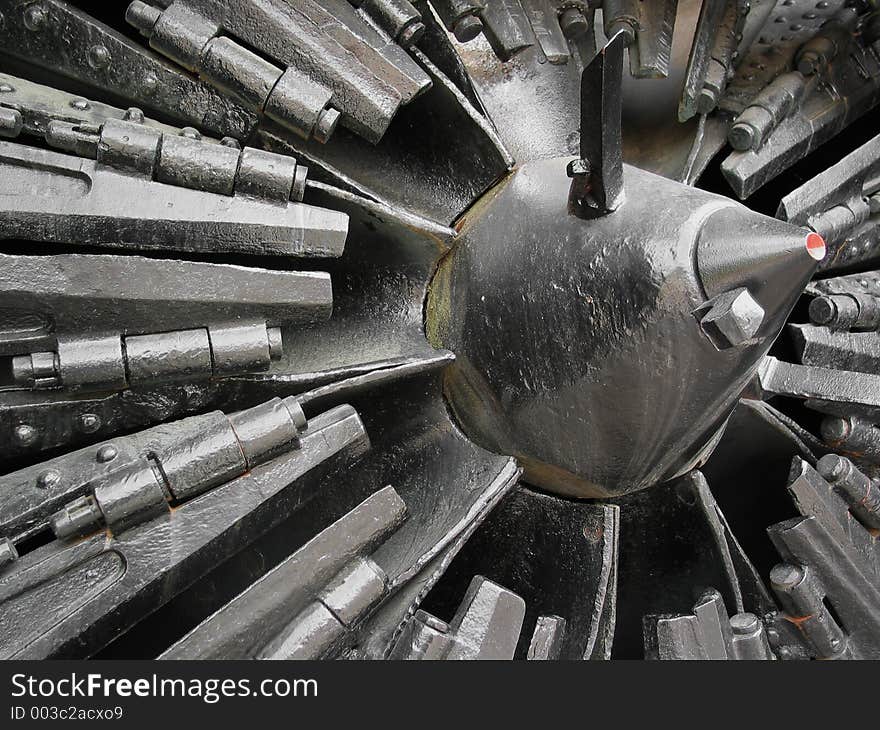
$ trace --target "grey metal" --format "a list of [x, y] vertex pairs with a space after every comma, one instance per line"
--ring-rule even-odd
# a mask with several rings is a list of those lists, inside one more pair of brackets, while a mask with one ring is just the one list
[[[628, 200], [614, 213], [587, 220], [568, 214], [565, 158], [523, 165], [495, 192], [460, 223], [461, 235], [452, 255], [443, 258], [426, 306], [429, 340], [457, 354], [445, 387], [454, 411], [470, 436], [493, 451], [517, 455], [531, 483], [572, 496], [620, 495], [687, 472], [711, 447], [712, 441], [817, 265], [807, 248], [807, 232], [739, 208], [730, 201], [623, 165]], [[744, 287], [765, 312], [758, 329], [734, 360], [705, 336], [694, 313], [707, 299]], [[656, 375], [660, 362], [675, 375], [661, 382]], [[655, 206], [657, 200], [675, 200], [675, 206]], [[550, 330], [542, 323], [552, 315]]]
[[664, 660], [733, 660], [776, 659], [768, 643], [763, 623], [751, 613], [740, 613], [728, 618], [723, 598], [717, 590], [709, 589], [702, 594], [694, 606], [692, 614], [668, 616], [654, 615], [645, 617], [645, 658]]
[[[829, 3], [827, 7], [812, 11], [811, 23], [819, 23], [822, 16], [827, 19], [820, 32], [846, 38], [846, 51], [837, 54], [816, 71], [822, 82], [810, 84], [812, 90], [805, 97], [799, 108], [788, 111], [788, 116], [778, 123], [762, 148], [745, 151], [735, 151], [722, 162], [722, 172], [740, 198], [745, 198], [847, 127], [850, 123], [869, 111], [880, 101], [880, 60], [856, 33], [858, 17], [854, 8], [840, 8], [843, 3]], [[762, 53], [755, 59], [745, 58], [742, 67], [744, 71], [741, 83], [733, 83], [730, 98], [724, 107], [738, 114], [742, 113], [758, 92], [784, 70], [797, 46], [793, 40], [798, 37], [812, 38], [816, 26], [797, 22], [798, 31], [785, 36], [785, 51], [773, 54]], [[768, 25], [784, 29], [786, 10], [781, 6], [775, 11], [782, 20]], [[844, 18], [840, 23], [828, 14], [835, 12], [835, 5]], [[790, 106], [780, 99], [780, 110]], [[771, 43], [768, 33], [764, 41]]]
[[[260, 185], [262, 195], [254, 197], [241, 193], [230, 198], [215, 191], [187, 190], [87, 160], [7, 142], [0, 142], [3, 202], [0, 212], [0, 235], [4, 238], [152, 250], [308, 256], [341, 256], [347, 233], [347, 217], [339, 213], [300, 204], [267, 200], [269, 185]], [[247, 149], [239, 154], [244, 162], [252, 157]], [[264, 163], [273, 163], [260, 151]], [[131, 200], [131, 204], [123, 207], [120, 202]], [[239, 159], [235, 153], [229, 163]], [[214, 149], [229, 149], [215, 144]]]
[[525, 603], [519, 596], [481, 576], [475, 576], [449, 625], [420, 610], [411, 620], [392, 650], [391, 658], [405, 660], [428, 659], [466, 660], [496, 660], [513, 658], [525, 613]]
[[621, 137], [621, 92], [623, 61], [626, 34], [622, 31], [616, 33], [584, 71], [581, 82], [580, 159], [569, 164], [568, 173], [572, 180], [569, 202], [570, 212], [582, 218], [589, 218], [615, 211], [624, 203], [625, 199]]
[[5, 21], [0, 32], [2, 53], [13, 57], [23, 69], [35, 65], [84, 85], [89, 89], [109, 92], [114, 98], [127, 100], [131, 104], [183, 124], [192, 124], [204, 131], [219, 136], [229, 135], [239, 139], [246, 139], [254, 129], [256, 118], [237, 103], [214, 91], [211, 87], [176, 69], [124, 35], [62, 0], [41, 0], [37, 6], [24, 0], [3, 0], [0, 9]]
[[876, 418], [880, 413], [880, 377], [876, 374], [846, 372], [828, 368], [807, 366], [783, 362], [769, 356], [763, 360], [757, 374], [760, 387], [764, 393], [806, 399], [809, 405], [823, 412], [840, 415], [851, 413], [863, 415], [868, 418]]
[[880, 135], [853, 151], [840, 161], [787, 195], [780, 202], [776, 217], [811, 227], [825, 238], [829, 251], [821, 266], [825, 271], [869, 261], [877, 256], [876, 243], [877, 222], [869, 200], [877, 191], [880, 184]]
[[[161, 655], [162, 659], [322, 658], [331, 650], [339, 651], [342, 638], [354, 629], [363, 609], [356, 609], [354, 617], [347, 615], [351, 608], [341, 610], [334, 597], [344, 586], [348, 594], [345, 604], [362, 600], [372, 581], [376, 581], [377, 594], [367, 599], [367, 607], [382, 598], [386, 590], [384, 574], [379, 566], [365, 560], [406, 518], [406, 506], [390, 485], [373, 494], [353, 510], [325, 529], [240, 595], [206, 620]], [[366, 583], [358, 582], [358, 573], [366, 573]]]
[[[877, 623], [880, 617], [876, 580], [878, 573], [878, 553], [874, 536], [857, 518], [866, 516], [862, 506], [853, 497], [850, 482], [856, 476], [844, 460], [830, 454], [820, 461], [819, 471], [834, 480], [833, 486], [808, 464], [799, 458], [794, 459], [789, 480], [789, 491], [800, 516], [772, 526], [767, 531], [785, 561], [771, 572], [771, 583], [789, 620], [794, 619], [812, 656], [823, 658], [869, 658], [877, 655]], [[838, 473], [848, 471], [849, 477]]]
[[61, 0], [0, 0], [0, 462], [0, 657], [596, 659], [649, 657], [746, 659], [867, 658], [880, 654], [880, 531], [879, 272], [874, 269], [880, 196], [876, 148], [870, 116], [880, 98], [880, 12], [874, 3], [802, 0], [162, 0], [90, 7]]
[[[136, 0], [129, 7], [125, 18], [148, 38], [151, 47], [185, 68], [196, 73], [223, 92], [232, 94], [241, 102], [298, 135], [326, 143], [338, 121], [375, 143], [381, 139], [398, 109], [431, 86], [430, 78], [400, 49], [393, 48], [365, 23], [346, 0], [331, 0], [324, 4], [309, 0], [293, 5], [276, 0], [225, 0], [220, 4], [199, 0], [177, 0], [166, 8], [154, 8]], [[311, 63], [310, 58], [322, 58], [321, 64]]]
[[89, 655], [103, 646], [117, 633], [136, 623], [145, 605], [154, 611], [218, 563], [225, 560], [281, 519], [285, 511], [313, 496], [305, 476], [333, 458], [357, 458], [369, 447], [361, 419], [351, 407], [340, 406], [310, 420], [308, 429], [301, 435], [300, 448], [277, 457], [178, 506], [175, 510], [118, 533], [100, 533], [83, 541], [55, 541], [24, 555], [0, 577], [0, 613], [6, 625], [15, 628], [0, 639], [0, 653], [6, 657], [33, 658]]
[[562, 647], [566, 626], [566, 620], [558, 616], [539, 616], [528, 650], [527, 659], [532, 660], [552, 660], [559, 659], [562, 652]]

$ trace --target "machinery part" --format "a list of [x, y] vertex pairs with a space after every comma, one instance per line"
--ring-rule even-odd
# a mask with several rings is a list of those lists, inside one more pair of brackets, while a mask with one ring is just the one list
[[203, 78], [223, 92], [229, 93], [255, 113], [261, 113], [307, 139], [313, 137], [320, 142], [326, 142], [332, 134], [340, 117], [340, 111], [329, 106], [332, 96], [330, 90], [296, 73], [288, 74], [228, 37], [219, 36], [220, 27], [182, 3], [173, 3], [164, 10], [136, 0], [126, 10], [126, 20], [150, 40], [151, 47]]
[[50, 518], [51, 529], [58, 539], [87, 535], [105, 526], [115, 533], [129, 528], [167, 512], [169, 504], [175, 505], [243, 474], [271, 458], [280, 451], [298, 446], [298, 436], [308, 425], [299, 403], [289, 397], [283, 401], [279, 399], [225, 418], [216, 418], [199, 437], [186, 440], [178, 445], [179, 451], [165, 455], [151, 454], [124, 465], [89, 483], [89, 493], [64, 506]]
[[78, 340], [59, 340], [57, 352], [39, 352], [11, 357], [12, 385], [33, 389], [62, 387], [79, 390], [123, 389], [171, 379], [194, 380], [230, 376], [248, 372], [268, 371], [271, 361], [282, 357], [282, 335], [279, 327], [268, 328], [262, 323], [123, 336]]
[[298, 448], [300, 434], [309, 424], [298, 402], [289, 397], [283, 400], [278, 398], [228, 416], [216, 411], [113, 440], [96, 448], [90, 447], [5, 475], [0, 483], [0, 532], [17, 541], [27, 540], [49, 525], [59, 539], [74, 534], [88, 534], [106, 525], [115, 532], [168, 511], [167, 504], [175, 505], [219, 484], [229, 481], [285, 451]]
[[300, 448], [275, 457], [248, 472], [139, 525], [108, 536], [101, 533], [81, 541], [53, 541], [22, 556], [0, 578], [0, 615], [6, 625], [17, 627], [0, 639], [0, 654], [6, 658], [89, 656], [138, 620], [144, 604], [154, 610], [177, 595], [217, 563], [222, 562], [280, 520], [285, 510], [311, 496], [306, 475], [333, 458], [354, 458], [364, 452], [368, 444], [362, 423], [352, 407], [342, 406], [310, 419], [308, 429], [300, 435]]
[[609, 39], [619, 32], [623, 34], [624, 44], [629, 48], [630, 73], [636, 78], [661, 78], [668, 74], [671, 53], [672, 39], [676, 16], [677, 0], [664, 0], [654, 3], [642, 3], [629, 0], [608, 0], [602, 5], [605, 34]]
[[[339, 122], [376, 144], [381, 139], [401, 104], [406, 104], [430, 86], [430, 78], [401, 50], [390, 52], [383, 41], [366, 26], [346, 0], [332, 0], [324, 4], [309, 0], [293, 7], [275, 0], [230, 0], [220, 5], [192, 0], [176, 0], [163, 10], [135, 0], [126, 11], [126, 20], [148, 38], [151, 47], [253, 110], [300, 136], [326, 143]], [[311, 62], [312, 57], [322, 59], [321, 65]]]
[[[328, 274], [247, 269], [230, 265], [106, 255], [2, 256], [3, 273], [0, 290], [15, 307], [6, 310], [0, 356], [5, 375], [0, 393], [0, 434], [10, 450], [32, 453], [72, 443], [70, 439], [111, 434], [108, 414], [84, 396], [93, 393], [98, 402], [105, 402], [108, 392], [123, 393], [133, 387], [149, 394], [156, 384], [207, 382], [283, 367], [293, 355], [284, 343], [301, 325], [329, 318], [332, 296]], [[157, 423], [155, 412], [126, 412], [130, 430]], [[102, 294], [104, 281], [123, 282], [111, 292]]]
[[729, 142], [735, 150], [742, 151], [760, 148], [770, 133], [779, 123], [796, 109], [805, 92], [806, 85], [803, 75], [799, 72], [791, 72], [778, 77], [757, 95], [751, 103], [735, 120], [728, 135]]
[[386, 593], [387, 583], [384, 573], [368, 556], [405, 520], [406, 507], [390, 485], [372, 495], [353, 510], [325, 529], [276, 567], [162, 654], [161, 659], [259, 658], [290, 659], [325, 658], [340, 651], [343, 638]]
[[[776, 566], [770, 574], [770, 581], [785, 613], [785, 620], [799, 629], [810, 656], [829, 659], [875, 657], [878, 650], [876, 628], [880, 614], [876, 584], [877, 556], [874, 537], [858, 519], [866, 516], [865, 506], [853, 500], [852, 486], [857, 477], [850, 471], [847, 477], [845, 463], [830, 455], [820, 460], [819, 473], [800, 458], [793, 459], [788, 489], [800, 516], [771, 526], [768, 533], [785, 562]], [[834, 480], [833, 486], [821, 475], [827, 475]]]
[[808, 226], [822, 235], [828, 244], [829, 252], [821, 264], [823, 271], [870, 262], [876, 255], [877, 211], [872, 208], [872, 200], [880, 188], [880, 135], [858, 148], [817, 176], [782, 198], [776, 215], [781, 219]]
[[418, 611], [409, 622], [392, 650], [391, 658], [406, 660], [424, 659], [473, 660], [489, 660], [512, 659], [518, 641], [525, 612], [525, 602], [515, 594], [481, 576], [475, 576], [452, 621], [448, 625], [423, 611]]
[[738, 38], [741, 33], [746, 16], [749, 12], [749, 3], [738, 0], [707, 0], [702, 3], [694, 40], [688, 64], [686, 79], [678, 111], [678, 119], [683, 122], [698, 114], [707, 114], [714, 110], [725, 90], [733, 69], [732, 65]]
[[[213, 191], [187, 190], [61, 154], [0, 141], [0, 167], [3, 171], [3, 203], [0, 209], [0, 235], [4, 238], [108, 246], [114, 248], [299, 256], [341, 256], [347, 231], [347, 218], [339, 213], [294, 203], [283, 203], [239, 195], [230, 199]], [[265, 193], [277, 179], [254, 176]], [[35, 197], [35, 191], [51, 189], [55, 195]], [[120, 201], [133, 201], [126, 209], [120, 209]], [[245, 164], [251, 155], [240, 153]], [[213, 233], [209, 238], [204, 235], [206, 228]]]
[[880, 528], [876, 313], [880, 284], [872, 249], [880, 198], [869, 113], [880, 99], [875, 3], [526, 0], [168, 0], [89, 9], [77, 0], [0, 1], [0, 159], [5, 207], [0, 213], [0, 593], [0, 655], [22, 657], [424, 658], [605, 659], [613, 657], [857, 658], [878, 656], [877, 533]]
[[581, 81], [581, 98], [580, 159], [568, 164], [568, 175], [573, 179], [568, 201], [571, 212], [583, 218], [589, 218], [616, 211], [625, 201], [621, 136], [621, 84], [625, 33], [618, 32], [585, 70]]
[[556, 660], [561, 656], [566, 624], [565, 619], [558, 616], [541, 616], [538, 620], [529, 647], [527, 659], [532, 660]]
[[[829, 4], [821, 12], [828, 14], [837, 6], [839, 13], [822, 25], [819, 33], [832, 33], [845, 48], [823, 64], [818, 73], [821, 81], [808, 83], [808, 90], [798, 108], [785, 101], [786, 93], [776, 96], [780, 89], [774, 90], [775, 103], [761, 102], [775, 110], [770, 115], [775, 121], [783, 111], [787, 114], [766, 137], [762, 147], [733, 152], [721, 164], [722, 173], [740, 198], [746, 198], [837, 134], [876, 105], [880, 99], [880, 63], [874, 51], [857, 34], [859, 16], [855, 8], [843, 7], [843, 3]], [[796, 31], [783, 32], [787, 50], [778, 53], [767, 32], [764, 37], [766, 47], [754, 58], [745, 58], [740, 68], [743, 76], [732, 81], [730, 93], [721, 106], [739, 115], [752, 101], [761, 89], [771, 83], [776, 76], [787, 71], [786, 64], [795, 49], [794, 39], [805, 33], [811, 38], [806, 24], [797, 23], [786, 25], [785, 10], [781, 5], [771, 25], [783, 29], [797, 27]], [[811, 22], [820, 22], [820, 11], [813, 10]], [[771, 126], [769, 118], [763, 124]]]
[[803, 567], [787, 564], [780, 564], [774, 568], [770, 575], [771, 585], [787, 613], [790, 621], [796, 624], [812, 647], [818, 659], [833, 659], [847, 657], [850, 651], [846, 638], [822, 601], [823, 596], [810, 579], [810, 574]]
[[834, 331], [841, 330], [873, 332], [880, 328], [880, 301], [878, 297], [867, 294], [845, 294], [835, 295], [831, 294], [817, 297], [811, 301], [809, 309], [810, 317], [814, 324], [825, 326]]
[[[246, 139], [254, 130], [256, 119], [241, 106], [188, 75], [178, 71], [124, 35], [62, 0], [42, 0], [37, 4], [23, 0], [3, 0], [0, 9], [5, 21], [0, 29], [0, 44], [3, 54], [15, 58], [23, 68], [35, 65], [77, 83], [113, 96], [184, 125], [190, 124], [211, 134]], [[78, 104], [87, 110], [89, 102]]]
[[420, 13], [413, 5], [406, 0], [349, 0], [354, 7], [359, 7], [365, 12], [402, 47], [406, 48], [416, 45], [421, 39], [425, 31], [425, 27]]
[[[526, 468], [530, 482], [567, 495], [590, 496], [627, 493], [687, 471], [697, 461], [730, 412], [749, 375], [755, 372], [817, 263], [808, 249], [808, 234], [701, 192], [624, 165], [628, 201], [615, 212], [586, 222], [568, 213], [560, 199], [567, 196], [568, 181], [562, 174], [562, 160], [524, 165], [482, 206], [462, 221], [460, 239], [452, 255], [444, 259], [433, 284], [427, 308], [429, 338], [458, 355], [445, 385], [454, 411], [470, 436], [493, 450], [517, 455]], [[692, 313], [708, 298], [744, 287], [765, 312], [759, 327], [734, 364], [708, 339]], [[482, 324], [503, 320], [536, 324], [502, 335], [507, 358], [496, 360], [501, 343], [488, 338]], [[688, 366], [670, 370], [676, 375], [661, 387], [656, 380], [656, 363], [675, 358], [674, 352], [687, 352]], [[529, 271], [523, 296], [507, 296], [516, 263], [525, 262]], [[660, 432], [651, 425], [653, 414], [645, 413], [644, 402], [656, 403], [659, 413], [676, 412]], [[646, 420], [636, 429], [630, 419], [617, 432], [618, 442], [612, 448], [608, 423], [619, 423], [621, 412]], [[625, 306], [601, 293], [612, 279], [627, 298]], [[680, 373], [693, 371], [697, 357], [704, 359], [699, 378], [685, 384]], [[644, 233], [621, 233], [624, 219], [628, 227], [642, 221]], [[553, 333], [537, 324], [553, 311]], [[656, 356], [640, 343], [665, 342]], [[637, 340], [620, 337], [621, 328], [640, 333]], [[545, 233], [540, 240], [528, 234], [537, 224]], [[675, 210], [652, 202], [676, 199]], [[640, 248], [640, 240], [652, 240], [649, 250]], [[560, 329], [572, 334], [564, 339], [554, 333]], [[696, 259], [696, 271], [683, 275]], [[496, 234], [502, 225], [506, 233], [503, 239]], [[661, 301], [675, 292], [675, 301]], [[660, 250], [670, 258], [661, 263]]]
[[182, 132], [174, 136], [132, 121], [108, 119], [95, 129], [63, 121], [50, 121], [45, 137], [48, 144], [87, 157], [95, 158], [99, 164], [161, 183], [224, 195], [234, 195], [278, 202], [301, 201], [305, 191], [307, 170], [296, 163], [295, 159], [252, 148], [240, 149], [236, 146], [225, 144], [216, 145], [203, 142], [200, 135]]
[[703, 593], [695, 605], [691, 615], [664, 616], [645, 616], [645, 650], [646, 658], [665, 660], [762, 660], [775, 659], [769, 645], [763, 625], [759, 618], [750, 613], [740, 613], [728, 618], [723, 599], [718, 591], [711, 589]]
[[844, 417], [834, 416], [829, 416], [823, 419], [821, 426], [821, 433], [824, 440], [831, 448], [850, 454], [858, 458], [875, 464], [880, 463], [880, 430], [873, 424], [863, 419], [853, 416]]
[[835, 414], [843, 411], [864, 415], [869, 418], [879, 415], [880, 401], [877, 388], [880, 384], [879, 375], [840, 371], [835, 369], [807, 366], [783, 362], [769, 356], [764, 359], [758, 371], [758, 381], [763, 393], [806, 399], [812, 407], [823, 412]]

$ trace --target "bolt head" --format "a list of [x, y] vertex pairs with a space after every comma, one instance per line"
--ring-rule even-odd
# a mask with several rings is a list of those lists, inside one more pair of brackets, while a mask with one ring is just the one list
[[416, 20], [405, 27], [400, 33], [397, 40], [401, 47], [408, 48], [418, 43], [424, 35], [426, 28], [422, 22]]
[[455, 21], [453, 28], [453, 32], [457, 40], [463, 43], [471, 41], [475, 38], [482, 32], [483, 26], [481, 19], [474, 15], [467, 15]]
[[730, 622], [733, 633], [740, 636], [747, 636], [756, 633], [760, 628], [760, 622], [757, 616], [751, 613], [738, 613], [730, 618]]
[[714, 298], [697, 311], [702, 314], [700, 325], [704, 332], [719, 350], [750, 344], [754, 339], [764, 319], [765, 311], [744, 287], [721, 294]]

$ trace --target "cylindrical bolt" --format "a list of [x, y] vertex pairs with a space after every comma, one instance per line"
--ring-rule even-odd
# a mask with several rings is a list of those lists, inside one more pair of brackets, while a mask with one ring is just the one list
[[805, 91], [805, 81], [803, 75], [797, 72], [791, 72], [778, 76], [759, 93], [736, 119], [728, 134], [728, 141], [736, 151], [744, 151], [760, 148], [769, 135], [799, 104]]
[[54, 514], [50, 520], [50, 526], [57, 539], [62, 539], [76, 535], [85, 535], [98, 529], [104, 524], [103, 514], [92, 496], [88, 495], [75, 500]]
[[331, 107], [323, 110], [319, 115], [313, 131], [313, 136], [316, 141], [323, 144], [327, 142], [335, 130], [341, 116], [341, 112]]
[[150, 35], [156, 23], [159, 19], [162, 13], [160, 9], [140, 1], [140, 0], [134, 0], [128, 7], [125, 14], [125, 20], [140, 31], [143, 35]]
[[12, 138], [16, 137], [20, 134], [23, 124], [23, 120], [21, 114], [18, 110], [4, 107], [0, 107], [0, 137], [5, 137]]
[[559, 25], [565, 37], [570, 40], [578, 38], [586, 34], [589, 30], [589, 22], [582, 12], [577, 8], [568, 8], [563, 11], [559, 17]]
[[820, 429], [825, 442], [835, 449], [839, 449], [873, 463], [880, 464], [880, 430], [873, 424], [863, 419], [853, 416], [842, 417], [834, 416], [828, 416], [823, 419]]
[[635, 28], [630, 20], [626, 18], [617, 18], [607, 25], [606, 30], [606, 36], [610, 39], [620, 33], [624, 36], [624, 44], [629, 47], [635, 41], [636, 33]]
[[849, 652], [846, 637], [824, 604], [821, 595], [804, 567], [797, 565], [784, 563], [776, 565], [771, 571], [770, 576], [771, 586], [779, 599], [788, 616], [788, 620], [794, 623], [804, 635], [817, 657], [826, 659], [839, 658]]
[[835, 331], [841, 330], [873, 331], [880, 328], [880, 299], [871, 295], [863, 294], [830, 294], [817, 297], [812, 300], [809, 307], [809, 315], [812, 322], [818, 325], [826, 326]]
[[283, 347], [282, 330], [278, 327], [267, 327], [267, 335], [269, 347], [270, 360], [275, 361], [279, 360], [283, 355]]
[[453, 33], [458, 41], [463, 43], [468, 42], [476, 38], [483, 31], [483, 24], [481, 19], [475, 15], [466, 15], [456, 20], [453, 25]]
[[403, 48], [409, 48], [419, 42], [425, 33], [426, 27], [421, 21], [414, 19], [414, 21], [402, 29], [398, 36], [397, 41]]
[[862, 524], [871, 529], [880, 529], [880, 490], [868, 477], [855, 467], [849, 459], [833, 454], [829, 454], [822, 457], [817, 464], [817, 470], [822, 477], [832, 485], [848, 504], [852, 513]]
[[736, 659], [741, 660], [765, 660], [773, 657], [763, 624], [757, 616], [751, 613], [739, 613], [730, 618], [730, 623], [733, 635], [732, 640], [733, 652]]

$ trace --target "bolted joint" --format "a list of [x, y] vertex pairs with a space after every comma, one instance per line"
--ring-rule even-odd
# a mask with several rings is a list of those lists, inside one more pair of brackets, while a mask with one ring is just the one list
[[694, 315], [698, 320], [703, 332], [718, 350], [722, 350], [752, 343], [764, 319], [765, 311], [744, 286], [724, 293], [709, 300], [694, 311]]

